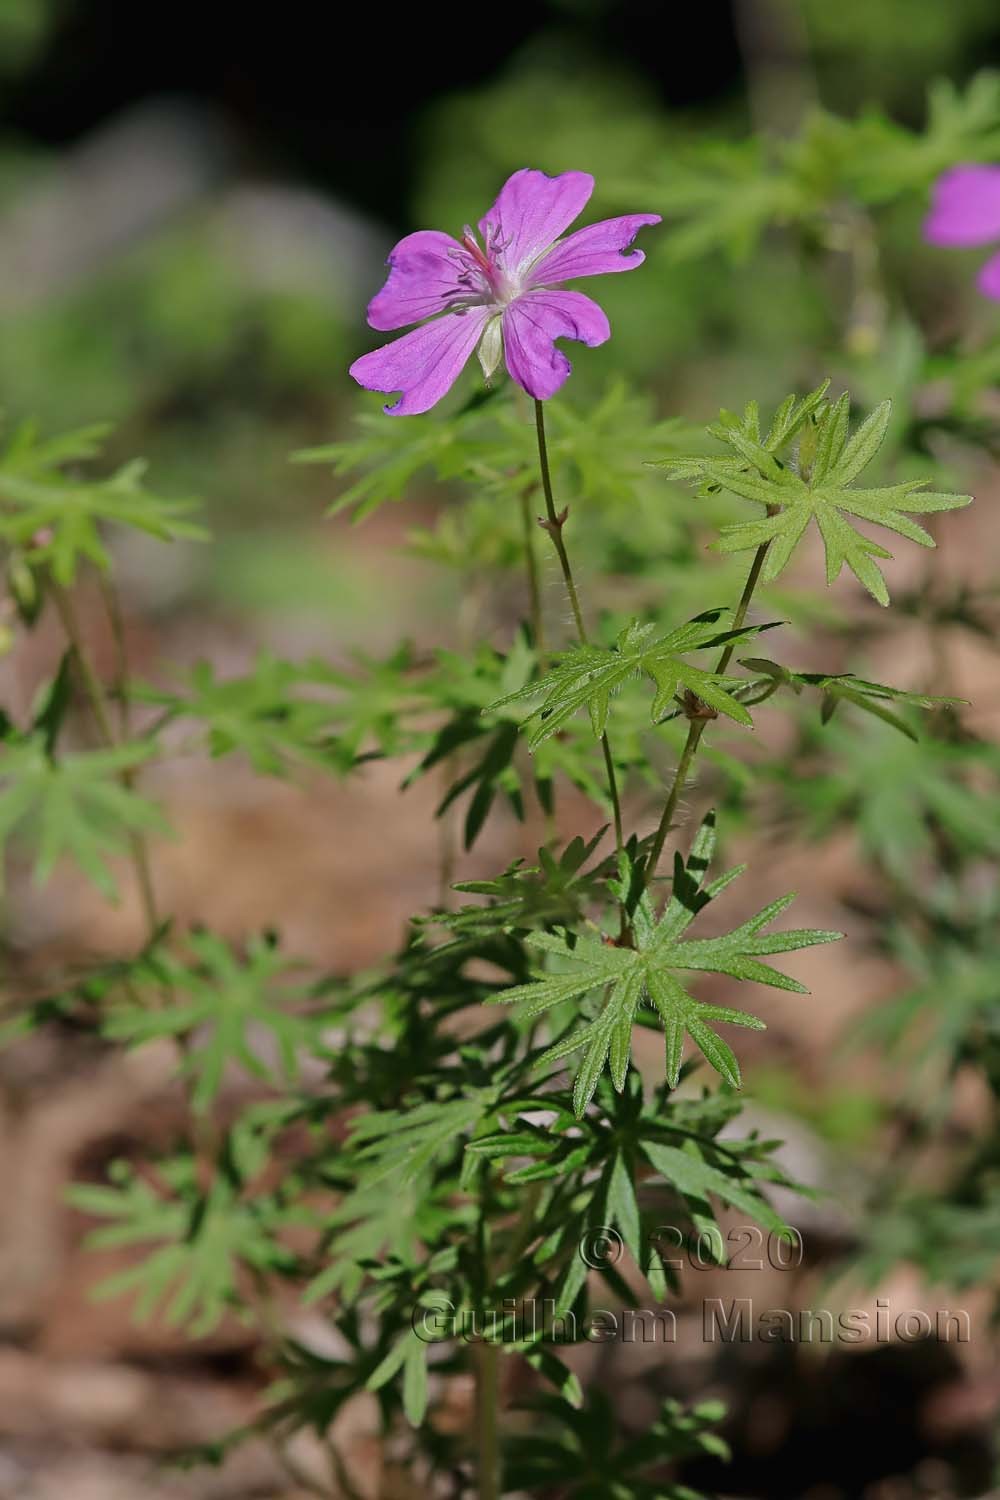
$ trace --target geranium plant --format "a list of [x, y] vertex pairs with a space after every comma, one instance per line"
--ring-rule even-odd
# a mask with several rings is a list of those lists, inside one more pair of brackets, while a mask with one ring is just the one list
[[[842, 934], [787, 924], [791, 895], [755, 904], [722, 859], [727, 818], [692, 787], [707, 756], [724, 777], [763, 716], [808, 705], [813, 725], [877, 717], [891, 735], [951, 703], [838, 669], [802, 670], [772, 593], [814, 531], [826, 557], [826, 584], [859, 582], [871, 612], [890, 603], [879, 532], [928, 548], [935, 540], [913, 517], [962, 508], [971, 497], [930, 489], [926, 477], [880, 473], [892, 406], [867, 391], [862, 413], [826, 379], [762, 412], [753, 400], [700, 432], [659, 420], [615, 387], [591, 410], [572, 405], [561, 338], [600, 346], [612, 332], [598, 303], [563, 283], [640, 266], [633, 240], [661, 215], [633, 212], [567, 233], [595, 186], [585, 171], [511, 175], [476, 233], [416, 232], [397, 244], [367, 318], [376, 330], [417, 327], [350, 366], [357, 383], [400, 399], [364, 420], [362, 437], [299, 456], [356, 476], [334, 504], [369, 511], [426, 464], [469, 492], [470, 533], [423, 535], [417, 548], [462, 562], [474, 539], [502, 537], [519, 573], [497, 585], [523, 602], [523, 619], [499, 646], [478, 640], [420, 655], [404, 645], [379, 661], [290, 663], [263, 656], [249, 674], [221, 681], [206, 663], [173, 689], [133, 681], [125, 657], [107, 535], [126, 525], [169, 542], [201, 535], [186, 506], [151, 494], [138, 465], [95, 478], [98, 432], [46, 442], [26, 428], [0, 454], [0, 530], [20, 629], [52, 610], [66, 653], [30, 715], [2, 719], [0, 839], [28, 857], [41, 882], [65, 858], [107, 894], [134, 878], [148, 928], [142, 949], [25, 999], [8, 1032], [71, 1018], [121, 1048], [169, 1038], [190, 1106], [190, 1132], [152, 1172], [121, 1162], [104, 1182], [75, 1188], [74, 1202], [101, 1221], [94, 1243], [144, 1249], [106, 1288], [201, 1334], [232, 1313], [264, 1327], [276, 1384], [256, 1426], [288, 1461], [288, 1436], [306, 1426], [326, 1440], [337, 1411], [360, 1391], [377, 1392], [385, 1427], [401, 1429], [415, 1474], [456, 1477], [455, 1493], [644, 1497], [692, 1495], [672, 1477], [676, 1459], [723, 1450], [713, 1403], [686, 1411], [671, 1402], [641, 1441], [621, 1437], [599, 1392], [584, 1393], [573, 1366], [595, 1298], [670, 1300], [677, 1280], [653, 1233], [664, 1212], [725, 1258], [714, 1217], [728, 1205], [778, 1235], [792, 1233], [767, 1191], [788, 1181], [770, 1143], [736, 1129], [745, 1075], [733, 1039], [765, 1025], [751, 1008], [756, 985], [805, 993], [782, 959]], [[440, 816], [461, 814], [466, 849], [493, 814], [537, 815], [545, 834], [535, 856], [437, 894], [430, 860], [425, 901], [400, 949], [370, 974], [307, 973], [270, 933], [234, 945], [205, 930], [180, 931], [160, 905], [151, 848], [164, 820], [141, 783], [144, 766], [171, 753], [177, 723], [211, 756], [245, 755], [259, 774], [362, 776], [371, 757], [399, 758], [407, 780], [443, 778]], [[639, 472], [680, 527], [677, 598], [651, 595], [633, 613], [607, 595], [594, 535], [628, 509]], [[100, 676], [74, 597], [83, 572], [97, 572], [120, 652], [114, 681]], [[321, 1309], [339, 1335], [339, 1355], [295, 1341], [275, 1311], [278, 1291]], [[475, 1432], [445, 1434], [431, 1420], [442, 1382], [468, 1368], [476, 1378]], [[507, 1431], [502, 1417], [511, 1370], [529, 1369], [536, 1425]], [[477, 348], [487, 382], [447, 414], [433, 412]], [[585, 1248], [605, 1231], [617, 1235], [636, 1268], [632, 1280]], [[633, 1058], [646, 1030], [659, 1034], [660, 1065], [644, 1079]], [[554, 603], [542, 580], [541, 546], [557, 558], [562, 598]], [[330, 1445], [330, 1493], [352, 1492], [341, 1454]], [[232, 1069], [248, 1080], [236, 1110], [219, 1102]]]

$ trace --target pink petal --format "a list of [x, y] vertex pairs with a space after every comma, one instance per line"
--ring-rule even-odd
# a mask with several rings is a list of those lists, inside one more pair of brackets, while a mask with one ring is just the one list
[[403, 327], [448, 310], [457, 298], [468, 299], [470, 295], [487, 292], [486, 281], [467, 250], [446, 233], [431, 230], [412, 233], [400, 241], [391, 252], [387, 260], [390, 270], [386, 284], [369, 304], [367, 314], [369, 325], [381, 331]]
[[593, 347], [610, 338], [610, 326], [603, 311], [593, 300], [581, 293], [570, 291], [534, 291], [521, 296], [508, 306], [503, 316], [503, 332], [505, 359], [510, 376], [531, 396], [544, 401], [563, 385], [572, 369], [565, 354], [554, 346], [555, 338], [572, 338]]
[[994, 300], [1000, 301], [1000, 253], [990, 258], [983, 266], [977, 279], [977, 284], [981, 292], [988, 297]]
[[531, 270], [532, 285], [549, 284], [579, 277], [630, 270], [642, 264], [645, 258], [643, 251], [637, 250], [627, 253], [641, 227], [661, 223], [661, 216], [654, 214], [635, 214], [596, 223], [577, 231], [555, 246]]
[[933, 190], [931, 211], [924, 224], [924, 236], [931, 243], [944, 246], [961, 247], [981, 245], [1000, 236], [1000, 166], [982, 165], [959, 166], [946, 172], [937, 181]]
[[351, 365], [350, 374], [363, 388], [384, 392], [402, 391], [398, 402], [384, 406], [386, 414], [418, 414], [435, 405], [451, 388], [476, 346], [492, 310], [486, 306], [447, 315], [417, 328], [391, 343], [362, 356]]
[[593, 193], [594, 179], [589, 173], [571, 171], [552, 178], [534, 169], [521, 169], [507, 180], [489, 213], [478, 223], [488, 254], [507, 271], [513, 274], [526, 267], [554, 242], [583, 210]]

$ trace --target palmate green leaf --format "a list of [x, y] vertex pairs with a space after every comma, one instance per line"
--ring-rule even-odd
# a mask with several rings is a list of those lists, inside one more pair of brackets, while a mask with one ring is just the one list
[[440, 1241], [446, 1228], [456, 1217], [447, 1200], [455, 1180], [446, 1178], [443, 1190], [429, 1186], [429, 1174], [389, 1183], [384, 1179], [349, 1190], [322, 1221], [327, 1262], [303, 1292], [307, 1305], [335, 1296], [342, 1304], [351, 1302], [358, 1294], [373, 1263], [390, 1258], [411, 1267], [419, 1264], [428, 1246]]
[[[679, 418], [660, 419], [649, 393], [632, 391], [622, 377], [613, 375], [600, 398], [576, 405], [570, 400], [549, 403], [546, 411], [547, 453], [557, 493], [586, 495], [589, 517], [599, 513], [615, 516], [634, 511], [637, 501], [637, 488], [645, 477], [641, 457], [650, 441], [683, 453], [690, 444], [694, 429]], [[533, 482], [537, 469], [537, 451], [534, 424], [515, 400], [495, 405], [499, 429], [506, 435], [510, 450], [519, 443], [524, 479]], [[501, 454], [493, 489], [505, 498], [510, 492], [510, 477], [501, 464], [510, 454]]]
[[[508, 383], [491, 392], [477, 394], [444, 423], [422, 424], [416, 432], [387, 424], [381, 416], [361, 415], [356, 420], [356, 436], [294, 455], [296, 462], [327, 465], [345, 484], [329, 509], [332, 514], [347, 511], [360, 522], [385, 503], [402, 501], [421, 484], [460, 480], [474, 491], [458, 508], [444, 508], [433, 529], [410, 533], [410, 545], [421, 555], [465, 571], [471, 566], [520, 568], [523, 553], [520, 518], [509, 497], [538, 488], [536, 435], [533, 422], [518, 403]], [[658, 420], [649, 395], [632, 392], [620, 378], [614, 378], [598, 401], [578, 410], [569, 399], [552, 405], [547, 413], [549, 463], [558, 493], [585, 493], [594, 511], [635, 506], [635, 485], [643, 483], [642, 442], [687, 447], [691, 431], [676, 420]]]
[[463, 467], [463, 450], [479, 426], [479, 410], [475, 406], [444, 423], [422, 423], [417, 431], [400, 431], [398, 424], [390, 428], [381, 416], [361, 415], [357, 417], [358, 437], [297, 452], [293, 457], [296, 463], [328, 465], [336, 477], [360, 474], [337, 497], [327, 511], [330, 516], [350, 509], [354, 522], [360, 522], [386, 502], [397, 502], [404, 499], [415, 477], [426, 470], [440, 478]]
[[928, 91], [927, 122], [922, 130], [913, 131], [875, 110], [866, 112], [851, 128], [844, 174], [848, 188], [870, 203], [887, 202], [906, 192], [927, 189], [938, 175], [952, 166], [974, 162], [994, 162], [1000, 154], [1000, 73], [983, 69], [971, 79], [964, 91], [948, 78], [934, 79]]
[[204, 726], [209, 751], [214, 758], [236, 751], [244, 752], [257, 774], [283, 775], [291, 763], [318, 764], [329, 768], [334, 758], [335, 717], [331, 703], [301, 696], [302, 689], [316, 682], [321, 674], [262, 652], [250, 674], [220, 681], [211, 663], [201, 662], [192, 669], [181, 692], [175, 694], [154, 689], [139, 689], [134, 696], [163, 710], [161, 724], [189, 718]]
[[337, 667], [325, 662], [309, 662], [302, 681], [326, 687], [336, 694], [337, 758], [340, 765], [348, 769], [373, 755], [387, 756], [407, 752], [414, 747], [414, 733], [408, 726], [408, 713], [426, 711], [426, 703], [414, 683], [416, 653], [410, 643], [405, 641], [382, 658], [374, 657], [362, 651], [353, 651], [349, 668]]
[[877, 1211], [865, 1215], [863, 1238], [853, 1258], [852, 1269], [869, 1289], [883, 1284], [900, 1264], [919, 1267], [928, 1285], [948, 1285], [960, 1289], [992, 1285], [996, 1262], [996, 1246], [1000, 1238], [1000, 1193], [991, 1167], [981, 1182], [960, 1181], [958, 1192], [942, 1198], [940, 1192], [910, 1191], [896, 1201], [876, 1203]]
[[765, 142], [755, 138], [744, 142], [713, 141], [679, 156], [673, 152], [669, 171], [643, 188], [646, 198], [667, 218], [666, 243], [676, 260], [687, 260], [720, 249], [736, 262], [744, 259], [754, 249], [762, 233], [773, 223], [785, 224], [808, 216], [820, 207], [809, 184], [794, 175]]
[[250, 672], [221, 680], [209, 662], [199, 662], [176, 692], [140, 685], [131, 689], [133, 698], [161, 709], [160, 725], [189, 720], [203, 727], [209, 752], [216, 757], [241, 751], [259, 774], [283, 776], [296, 766], [311, 766], [345, 775], [365, 759], [412, 749], [417, 742], [415, 731], [407, 729], [406, 718], [433, 706], [411, 677], [414, 665], [413, 651], [406, 643], [381, 660], [358, 653], [345, 669], [314, 659], [294, 663], [262, 651]]
[[682, 1149], [651, 1139], [642, 1139], [641, 1150], [658, 1173], [677, 1192], [690, 1200], [706, 1200], [714, 1196], [751, 1217], [773, 1232], [780, 1233], [787, 1230], [784, 1220], [754, 1188], [754, 1184], [709, 1164], [696, 1148]]
[[197, 1165], [191, 1156], [179, 1156], [156, 1164], [155, 1183], [120, 1163], [110, 1185], [74, 1184], [66, 1197], [78, 1210], [108, 1222], [88, 1235], [87, 1245], [96, 1249], [153, 1246], [140, 1261], [98, 1283], [96, 1294], [101, 1300], [134, 1293], [134, 1317], [143, 1323], [159, 1311], [168, 1325], [185, 1327], [194, 1337], [209, 1333], [226, 1313], [241, 1306], [240, 1281], [246, 1267], [263, 1276], [294, 1270], [297, 1258], [279, 1239], [288, 1213], [278, 1197], [255, 1188], [250, 1194], [232, 1156], [228, 1154], [206, 1190], [199, 1185]]
[[714, 547], [725, 554], [767, 546], [761, 578], [771, 582], [783, 572], [810, 523], [815, 523], [824, 542], [827, 584], [835, 582], [845, 564], [879, 604], [887, 605], [890, 597], [875, 558], [891, 558], [892, 554], [854, 528], [852, 518], [877, 524], [923, 546], [934, 547], [933, 537], [907, 514], [947, 511], [970, 504], [972, 496], [924, 492], [922, 480], [910, 480], [878, 488], [857, 488], [854, 482], [883, 445], [892, 405], [884, 401], [849, 435], [849, 396], [845, 392], [835, 404], [815, 405], [794, 463], [784, 463], [776, 456], [784, 443], [761, 442], [756, 406], [748, 407], [743, 420], [725, 419], [710, 430], [731, 449], [731, 457], [697, 458], [666, 466], [671, 477], [697, 482], [709, 490], [723, 489], [766, 508], [764, 519], [725, 525]]
[[[520, 1096], [516, 1086], [498, 1102], [495, 1119], [505, 1127], [470, 1141], [465, 1150], [503, 1169], [503, 1183], [511, 1189], [532, 1181], [541, 1187], [541, 1214], [536, 1221], [537, 1241], [520, 1274], [536, 1275], [556, 1290], [556, 1307], [562, 1313], [573, 1307], [587, 1284], [587, 1267], [579, 1252], [585, 1235], [616, 1225], [634, 1262], [659, 1300], [677, 1283], [668, 1255], [655, 1250], [655, 1225], [664, 1221], [663, 1187], [670, 1190], [672, 1222], [707, 1230], [718, 1245], [716, 1202], [730, 1205], [775, 1233], [788, 1229], [765, 1195], [766, 1183], [796, 1188], [772, 1158], [779, 1142], [719, 1136], [740, 1110], [739, 1101], [731, 1089], [680, 1098], [663, 1084], [647, 1092], [637, 1071], [632, 1070], [620, 1095], [604, 1077], [599, 1084], [600, 1108], [576, 1118], [570, 1095], [545, 1078], [534, 1095]], [[652, 1165], [663, 1183], [647, 1180], [641, 1208], [634, 1187], [644, 1159]], [[618, 1293], [613, 1276], [603, 1278]]]
[[679, 1079], [685, 1034], [692, 1040], [713, 1067], [734, 1087], [740, 1087], [740, 1070], [734, 1054], [709, 1022], [763, 1029], [764, 1022], [743, 1011], [694, 999], [676, 976], [684, 971], [708, 971], [800, 993], [806, 988], [763, 961], [768, 956], [836, 940], [842, 933], [805, 929], [766, 933], [762, 930], [790, 904], [792, 896], [773, 902], [728, 934], [706, 940], [683, 937], [696, 915], [744, 870], [741, 866], [704, 885], [703, 878], [716, 846], [714, 812], [703, 821], [686, 862], [676, 857], [672, 896], [659, 920], [655, 919], [647, 896], [642, 897], [633, 922], [635, 948], [628, 948], [611, 939], [531, 933], [525, 943], [560, 960], [560, 968], [533, 981], [501, 991], [491, 1002], [517, 1005], [519, 1018], [532, 1019], [559, 1005], [605, 990], [605, 997], [598, 1015], [581, 1027], [571, 1029], [542, 1055], [537, 1065], [549, 1065], [581, 1050], [583, 1054], [574, 1085], [574, 1109], [581, 1116], [608, 1065], [615, 1088], [621, 1092], [629, 1065], [632, 1027], [640, 1006], [648, 1003], [658, 1012], [666, 1037], [666, 1076], [672, 1087]]
[[[870, 681], [851, 674], [826, 674], [794, 671], [766, 658], [741, 658], [741, 665], [762, 674], [769, 685], [765, 693], [784, 687], [799, 695], [807, 688], [816, 690], [821, 696], [821, 717], [823, 724], [828, 723], [842, 703], [848, 703], [886, 722], [913, 741], [919, 738], [912, 725], [885, 705], [891, 703], [933, 711], [941, 708], [965, 704], [967, 700], [954, 697], [913, 692]], [[756, 694], [750, 689], [750, 702], [760, 702], [765, 694]]]
[[939, 858], [942, 841], [952, 850], [985, 854], [994, 859], [1000, 852], [1000, 751], [994, 743], [965, 739], [951, 740], [925, 734], [918, 745], [900, 735], [888, 735], [872, 718], [849, 729], [837, 720], [813, 731], [815, 747], [822, 757], [811, 764], [808, 776], [793, 776], [780, 764], [771, 768], [786, 798], [809, 821], [811, 837], [822, 837], [834, 823], [841, 822], [858, 836], [869, 858], [909, 886], [921, 862]]
[[499, 1092], [497, 1088], [470, 1089], [454, 1100], [422, 1103], [402, 1110], [372, 1111], [358, 1115], [352, 1122], [349, 1146], [359, 1181], [365, 1190], [389, 1177], [400, 1184], [409, 1182], [425, 1170], [442, 1151], [454, 1151], [462, 1139], [473, 1131], [492, 1110]]
[[[436, 812], [439, 816], [465, 796], [464, 839], [468, 848], [475, 842], [492, 807], [501, 799], [521, 820], [534, 797], [546, 808], [551, 808], [552, 783], [564, 775], [600, 804], [607, 798], [602, 755], [585, 724], [570, 725], [566, 734], [539, 747], [532, 761], [519, 753], [521, 712], [516, 702], [494, 710], [489, 707], [499, 696], [501, 703], [520, 690], [535, 671], [536, 653], [522, 631], [504, 656], [484, 644], [467, 660], [452, 652], [439, 651], [427, 671], [412, 685], [414, 711], [407, 718], [422, 728], [412, 735], [412, 745], [426, 747], [422, 759], [403, 784], [407, 786], [436, 768], [454, 765], [449, 784]], [[639, 746], [619, 733], [615, 747], [619, 766], [624, 770], [622, 743], [629, 763], [640, 758]], [[440, 721], [436, 729], [427, 729], [437, 716]]]
[[464, 905], [455, 911], [437, 912], [429, 920], [458, 936], [483, 935], [545, 925], [574, 925], [581, 918], [588, 903], [601, 893], [601, 883], [612, 870], [606, 859], [589, 868], [587, 864], [607, 830], [603, 825], [586, 844], [578, 834], [560, 853], [541, 846], [538, 851], [538, 865], [529, 866], [518, 859], [495, 879], [458, 882], [452, 887], [454, 891], [488, 897], [488, 904]]
[[558, 655], [555, 666], [543, 676], [488, 706], [489, 713], [543, 696], [543, 702], [527, 716], [529, 746], [533, 749], [560, 732], [583, 707], [588, 709], [595, 738], [601, 736], [606, 728], [611, 699], [630, 680], [646, 673], [657, 687], [649, 717], [656, 723], [680, 693], [685, 691], [742, 725], [753, 724], [747, 709], [728, 691], [741, 681], [696, 667], [683, 659], [687, 653], [746, 638], [767, 629], [769, 625], [745, 626], [737, 631], [718, 628], [727, 611], [716, 609], [707, 611], [664, 636], [656, 637], [654, 626], [633, 621], [619, 635], [612, 648], [584, 644]]
[[117, 892], [107, 857], [127, 851], [132, 834], [170, 831], [160, 810], [123, 781], [123, 774], [133, 772], [153, 753], [150, 744], [131, 743], [115, 748], [63, 753], [58, 760], [51, 759], [45, 726], [26, 736], [8, 738], [0, 747], [0, 852], [14, 835], [34, 851], [34, 877], [40, 884], [48, 880], [60, 858], [70, 858], [88, 879], [111, 900]]
[[1000, 1012], [996, 1003], [1000, 987], [1000, 902], [993, 891], [975, 903], [965, 890], [937, 902], [928, 916], [932, 921], [930, 938], [919, 937], [904, 927], [890, 934], [893, 956], [904, 963], [913, 977], [914, 988], [904, 988], [860, 1020], [856, 1040], [859, 1046], [874, 1044], [905, 1059], [909, 1108], [929, 1116], [946, 1114], [953, 1101], [944, 1080], [964, 1062], [988, 1056], [1000, 1037]]
[[[658, 420], [649, 394], [633, 395], [619, 379], [611, 379], [603, 397], [574, 406], [572, 398], [549, 404], [546, 411], [547, 449], [554, 490], [560, 496], [586, 495], [586, 533], [576, 540], [617, 573], [656, 572], [659, 597], [677, 597], [678, 582], [684, 590], [676, 619], [695, 612], [703, 604], [675, 552], [686, 547], [689, 531], [676, 507], [662, 505], [662, 488], [643, 461], [647, 451], [687, 453], [698, 435], [688, 423]], [[468, 576], [470, 570], [493, 576], [505, 570], [522, 584], [524, 560], [523, 516], [516, 497], [525, 497], [532, 514], [544, 510], [538, 487], [537, 440], [531, 415], [513, 399], [510, 386], [483, 410], [480, 436], [462, 441], [465, 462], [460, 472], [439, 477], [461, 481], [461, 502], [437, 507], [432, 527], [408, 531], [408, 546], [418, 555]]]
[[[239, 1065], [254, 1076], [273, 1083], [297, 1077], [299, 1050], [316, 1039], [316, 1029], [301, 1012], [311, 993], [305, 986], [290, 984], [290, 965], [271, 938], [251, 938], [242, 957], [217, 935], [202, 930], [188, 935], [189, 954], [181, 957], [162, 948], [147, 955], [148, 980], [166, 997], [153, 1007], [124, 999], [109, 1009], [102, 1029], [107, 1037], [133, 1046], [163, 1036], [188, 1038], [181, 1070], [194, 1079], [192, 1105], [198, 1112], [207, 1110], [218, 1092], [227, 1066]], [[276, 1048], [277, 1058], [269, 1062], [267, 1052]]]
[[0, 539], [22, 550], [27, 563], [49, 565], [57, 582], [69, 587], [84, 559], [105, 570], [111, 563], [101, 534], [105, 524], [134, 528], [162, 540], [205, 540], [206, 530], [186, 518], [196, 506], [194, 501], [162, 499], [144, 487], [145, 464], [138, 460], [128, 463], [107, 478], [91, 479], [66, 466], [89, 462], [99, 455], [107, 428], [92, 427], [51, 440], [40, 440], [31, 425], [20, 426], [0, 454]]
[[983, 69], [963, 90], [945, 78], [930, 85], [926, 125], [916, 130], [891, 119], [879, 108], [865, 110], [858, 119], [845, 119], [818, 108], [809, 109], [797, 134], [790, 138], [713, 141], [670, 153], [667, 167], [615, 184], [624, 202], [641, 198], [665, 215], [665, 244], [675, 258], [687, 260], [720, 250], [735, 262], [747, 258], [771, 226], [802, 226], [811, 239], [826, 239], [839, 226], [846, 200], [878, 205], [929, 187], [940, 173], [957, 164], [995, 161], [1000, 155], [1000, 74]]

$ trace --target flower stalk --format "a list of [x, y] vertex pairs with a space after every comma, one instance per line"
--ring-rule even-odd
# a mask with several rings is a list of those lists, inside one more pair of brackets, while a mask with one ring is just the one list
[[[690, 722], [687, 736], [651, 847], [646, 868], [646, 886], [653, 881], [682, 791], [686, 783], [708, 721], [704, 718], [695, 718]], [[732, 625], [732, 630], [740, 630], [745, 622], [749, 607], [763, 568], [765, 558], [770, 542], [765, 542], [757, 548], [739, 601], [735, 610]], [[736, 640], [730, 640], [724, 647], [714, 669], [719, 676], [726, 671], [735, 650]]]
[[[537, 398], [534, 403], [540, 473], [546, 508], [546, 518], [539, 522], [552, 541], [558, 557], [580, 644], [586, 645], [589, 640], [572, 568], [563, 537], [563, 530], [568, 514], [568, 507], [557, 513], [553, 495], [547, 447], [543, 403]], [[600, 736], [612, 808], [617, 852], [620, 854], [624, 846], [623, 820], [616, 772], [608, 736], [606, 732]]]
[[544, 670], [546, 651], [540, 577], [535, 546], [535, 534], [531, 503], [531, 490], [525, 487], [521, 492], [520, 503], [524, 551], [529, 601], [530, 619], [534, 646], [537, 653], [540, 669]]

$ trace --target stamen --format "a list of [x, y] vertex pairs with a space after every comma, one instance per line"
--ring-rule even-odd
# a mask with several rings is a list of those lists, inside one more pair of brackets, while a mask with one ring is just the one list
[[467, 224], [463, 230], [463, 244], [483, 271], [489, 276], [491, 268], [487, 255], [479, 244], [471, 227]]

